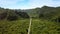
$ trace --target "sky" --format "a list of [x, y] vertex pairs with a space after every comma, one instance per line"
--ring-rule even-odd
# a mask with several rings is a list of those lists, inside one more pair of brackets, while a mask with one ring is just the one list
[[55, 7], [60, 6], [60, 0], [0, 0], [0, 7], [12, 9], [29, 9], [39, 7], [45, 6], [43, 5]]

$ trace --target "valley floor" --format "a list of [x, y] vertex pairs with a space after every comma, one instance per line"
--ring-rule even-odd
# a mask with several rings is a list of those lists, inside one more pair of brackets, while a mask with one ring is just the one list
[[33, 19], [32, 21], [31, 34], [60, 34], [60, 24], [59, 26], [60, 23], [53, 22], [45, 20], [37, 19]]
[[[20, 20], [13, 21], [1, 20], [0, 23], [0, 34], [28, 34], [28, 30], [30, 21], [29, 20], [31, 19], [24, 19]], [[45, 20], [39, 19], [32, 19], [31, 23], [30, 34], [60, 34], [60, 24], [59, 26], [60, 23], [53, 22]]]

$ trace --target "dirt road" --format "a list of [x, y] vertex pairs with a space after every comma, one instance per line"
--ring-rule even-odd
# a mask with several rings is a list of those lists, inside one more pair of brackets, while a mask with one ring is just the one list
[[30, 31], [32, 19], [31, 17], [30, 20], [28, 31], [28, 34], [30, 34]]

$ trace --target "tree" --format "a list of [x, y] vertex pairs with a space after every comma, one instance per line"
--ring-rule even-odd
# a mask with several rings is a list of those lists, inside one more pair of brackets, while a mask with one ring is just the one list
[[22, 18], [29, 18], [29, 15], [25, 12], [16, 12], [16, 14], [17, 14]]
[[17, 14], [12, 10], [11, 10], [6, 13], [8, 13], [7, 16], [7, 20], [14, 21], [12, 20], [17, 20], [18, 18]]

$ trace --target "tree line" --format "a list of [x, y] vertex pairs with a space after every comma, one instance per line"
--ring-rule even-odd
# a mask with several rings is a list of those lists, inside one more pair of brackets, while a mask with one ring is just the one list
[[31, 16], [33, 18], [37, 18], [41, 19], [52, 20], [52, 21], [58, 19], [60, 22], [60, 7], [54, 7], [44, 6], [40, 8], [39, 7], [34, 9], [21, 10], [18, 10], [14, 9], [16, 10], [10, 9], [5, 9], [0, 7], [0, 20], [5, 19], [10, 20], [14, 20], [22, 18], [29, 18]]
[[20, 11], [22, 10], [17, 11], [19, 10], [8, 9], [0, 8], [0, 20], [6, 19], [12, 21], [12, 20], [16, 20], [21, 18], [25, 18], [23, 19], [28, 18], [29, 18], [29, 15], [25, 12]]

